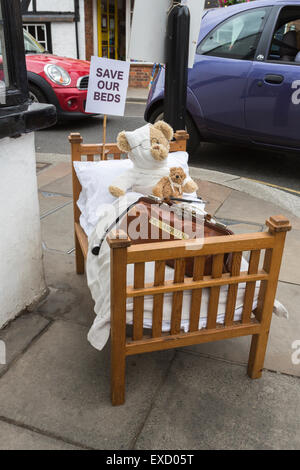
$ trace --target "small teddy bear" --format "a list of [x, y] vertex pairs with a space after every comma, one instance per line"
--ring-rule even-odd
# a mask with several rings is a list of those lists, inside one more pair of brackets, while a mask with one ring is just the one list
[[170, 170], [169, 176], [161, 178], [159, 182], [155, 186], [152, 191], [153, 195], [162, 199], [173, 197], [181, 197], [184, 191], [186, 193], [191, 193], [197, 190], [198, 188], [197, 184], [191, 179], [186, 182], [187, 175], [181, 167], [171, 167]]
[[117, 141], [118, 148], [124, 153], [128, 153], [128, 158], [133, 162], [133, 168], [116, 178], [109, 187], [109, 191], [113, 196], [118, 197], [123, 196], [128, 190], [132, 189], [137, 185], [142, 188], [150, 187], [151, 188], [158, 182], [160, 178], [168, 174], [167, 158], [169, 153], [170, 143], [173, 137], [173, 130], [165, 121], [157, 121], [154, 125], [148, 124], [131, 132], [123, 131], [118, 134]]

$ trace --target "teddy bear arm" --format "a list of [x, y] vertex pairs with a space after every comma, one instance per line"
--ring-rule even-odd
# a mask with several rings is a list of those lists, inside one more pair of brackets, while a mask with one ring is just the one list
[[109, 190], [112, 195], [116, 197], [119, 197], [125, 194], [127, 190], [128, 190], [132, 187], [134, 180], [133, 181], [133, 176], [130, 171], [124, 173], [115, 179], [109, 187]]
[[188, 193], [192, 193], [198, 190], [198, 185], [191, 179], [184, 184], [183, 188], [183, 192]]

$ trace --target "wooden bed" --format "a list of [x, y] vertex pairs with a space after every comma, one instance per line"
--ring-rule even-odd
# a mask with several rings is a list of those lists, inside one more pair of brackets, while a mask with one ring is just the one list
[[[289, 222], [283, 215], [270, 217], [267, 221], [268, 232], [225, 236], [205, 239], [201, 249], [190, 249], [192, 245], [197, 245], [197, 240], [167, 241], [148, 244], [132, 245], [130, 239], [124, 234], [117, 233], [107, 238], [111, 251], [111, 397], [113, 405], [122, 405], [125, 400], [125, 370], [126, 356], [248, 335], [252, 335], [248, 366], [248, 374], [252, 379], [261, 377], [263, 366], [286, 234], [292, 228]], [[77, 133], [73, 133], [68, 137], [71, 144], [72, 162], [81, 160], [83, 155], [89, 160], [94, 160], [95, 155], [120, 159], [121, 153], [116, 144], [105, 144], [104, 154], [102, 145], [82, 144], [83, 138]], [[88, 245], [87, 238], [79, 223], [80, 212], [76, 203], [82, 190], [72, 164], [76, 262], [77, 274], [84, 274], [84, 262], [87, 255]], [[173, 293], [171, 324], [170, 332], [162, 334], [163, 304], [164, 293]], [[153, 296], [153, 317], [151, 334], [146, 336], [143, 329], [143, 318], [144, 296]], [[186, 289], [192, 292], [191, 305], [189, 315], [189, 330], [186, 334], [180, 328], [181, 320], [183, 293]], [[198, 330], [202, 288], [210, 288], [210, 295], [206, 328]], [[228, 292], [224, 324], [217, 324], [217, 312], [220, 290], [223, 285], [228, 285]], [[238, 286], [239, 283], [246, 283], [245, 294], [241, 321], [233, 321]], [[134, 299], [133, 323], [133, 337], [126, 337], [126, 300], [129, 296]], [[171, 151], [185, 150], [188, 136], [183, 130], [175, 134], [175, 140], [171, 145]], [[155, 262], [155, 273], [154, 284], [144, 284], [145, 262]], [[166, 260], [175, 259], [174, 281], [164, 280]], [[222, 275], [223, 259], [225, 253], [233, 253], [231, 272]], [[203, 276], [205, 255], [213, 255], [212, 276]], [[188, 257], [194, 257], [194, 270], [192, 279], [185, 277], [185, 262]], [[134, 264], [134, 286], [126, 286], [127, 264]], [[241, 261], [243, 252], [250, 252], [249, 267], [248, 272], [241, 272]], [[257, 307], [253, 313], [252, 308], [256, 281], [261, 281]]]

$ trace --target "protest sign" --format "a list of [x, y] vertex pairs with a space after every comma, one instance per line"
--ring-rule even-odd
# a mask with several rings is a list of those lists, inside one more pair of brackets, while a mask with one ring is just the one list
[[128, 62], [92, 56], [91, 60], [89, 82], [85, 112], [123, 116], [124, 114], [128, 84], [130, 63]]

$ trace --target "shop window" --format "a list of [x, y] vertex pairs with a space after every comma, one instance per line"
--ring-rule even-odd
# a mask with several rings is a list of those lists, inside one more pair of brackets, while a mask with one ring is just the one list
[[119, 59], [119, 23], [118, 0], [98, 0], [97, 7], [98, 5], [98, 53], [100, 57], [105, 57], [115, 59]]

